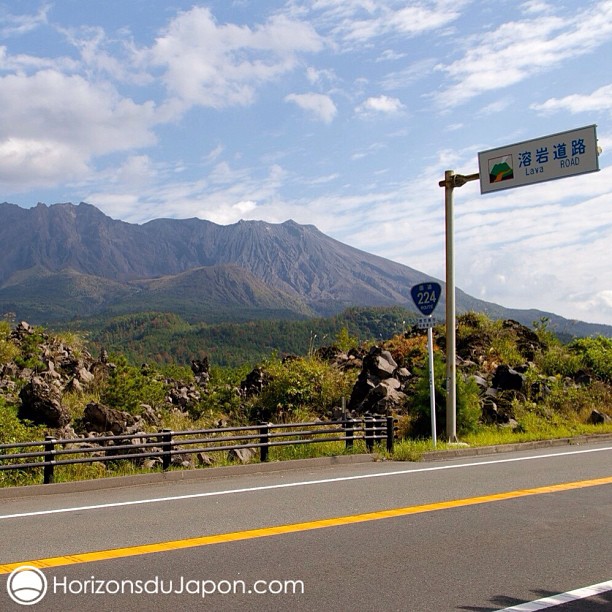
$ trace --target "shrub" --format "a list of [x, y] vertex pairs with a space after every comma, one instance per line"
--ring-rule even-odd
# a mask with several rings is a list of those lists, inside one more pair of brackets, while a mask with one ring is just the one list
[[480, 428], [481, 411], [479, 399], [479, 389], [477, 384], [472, 376], [465, 378], [458, 376], [457, 381], [457, 395], [456, 399], [457, 405], [457, 433], [461, 435], [475, 432]]
[[352, 348], [356, 348], [359, 344], [358, 338], [349, 334], [348, 326], [343, 326], [337, 334], [334, 342], [337, 347], [341, 350], [347, 352]]
[[384, 343], [384, 348], [390, 351], [394, 359], [400, 367], [405, 367], [410, 370], [421, 369], [426, 366], [428, 357], [427, 342], [427, 337], [424, 333], [416, 336], [406, 337], [402, 335], [397, 335]]
[[[478, 387], [472, 376], [465, 378], [458, 375], [456, 385], [457, 434], [474, 433], [478, 428], [481, 415], [479, 400]], [[409, 410], [415, 418], [412, 424], [411, 437], [423, 437], [431, 435], [430, 418], [431, 420], [429, 373], [428, 367], [414, 371], [418, 377], [414, 394], [411, 399]], [[444, 431], [446, 420], [446, 368], [444, 359], [440, 354], [434, 353], [436, 428], [438, 432]]]
[[210, 372], [210, 377], [207, 392], [197, 406], [190, 410], [190, 414], [195, 417], [212, 419], [219, 418], [228, 418], [234, 422], [245, 424], [248, 416], [241, 402], [242, 398], [238, 392], [241, 382], [249, 372], [250, 367], [246, 365], [236, 368], [212, 366]]
[[[416, 368], [414, 373], [418, 377], [413, 395], [409, 403], [409, 411], [414, 418], [410, 431], [411, 437], [429, 437], [431, 433], [431, 406], [429, 376], [429, 371], [427, 366], [420, 368]], [[436, 419], [437, 431], [444, 429], [446, 397], [445, 386], [445, 362], [440, 354], [434, 353], [434, 379]]]
[[561, 414], [567, 417], [584, 421], [588, 418], [594, 409], [608, 413], [612, 413], [612, 388], [601, 381], [594, 381], [591, 385], [585, 386], [559, 384], [552, 387], [552, 391], [543, 404], [543, 409], [553, 413]]
[[10, 338], [10, 324], [6, 321], [0, 321], [0, 365], [13, 361], [20, 353], [19, 349], [15, 343]]
[[[35, 426], [26, 421], [22, 422], [17, 416], [17, 411], [14, 407], [7, 405], [4, 399], [0, 396], [0, 444], [7, 444], [43, 440], [45, 433], [44, 428], [40, 426]], [[9, 486], [31, 484], [36, 476], [30, 468], [29, 470], [20, 470], [0, 471], [0, 486]], [[13, 454], [22, 452], [26, 452], [33, 449], [27, 448], [15, 448], [4, 451], [0, 451], [0, 454], [4, 453]], [[10, 463], [25, 463], [29, 459], [14, 459]], [[40, 451], [40, 446], [35, 448]]]
[[575, 354], [581, 356], [586, 366], [592, 369], [595, 374], [601, 379], [612, 384], [612, 338], [607, 338], [599, 335], [595, 337], [575, 339], [567, 348]]
[[157, 408], [164, 400], [166, 391], [164, 383], [157, 378], [154, 371], [150, 374], [146, 374], [139, 368], [129, 365], [125, 357], [119, 356], [111, 359], [116, 366], [111, 372], [101, 393], [101, 401], [109, 406], [132, 413], [136, 413], [140, 404], [145, 403]]
[[350, 395], [352, 381], [345, 374], [314, 356], [287, 359], [282, 362], [276, 359], [265, 364], [265, 369], [271, 380], [256, 399], [252, 407], [253, 415], [258, 418], [279, 420], [281, 421], [300, 416], [310, 419], [312, 415], [326, 415], [333, 406], [341, 404], [341, 398]]
[[550, 376], [574, 377], [579, 371], [585, 367], [585, 362], [582, 355], [577, 352], [572, 352], [560, 344], [550, 345], [549, 350], [539, 355], [536, 361], [543, 374]]
[[29, 368], [38, 372], [46, 371], [46, 366], [41, 359], [41, 346], [45, 340], [41, 327], [35, 327], [32, 334], [28, 334], [24, 336], [20, 343], [19, 353], [14, 360], [17, 365], [22, 368]]
[[0, 444], [7, 444], [15, 442], [22, 442], [26, 441], [39, 440], [44, 437], [44, 427], [32, 425], [29, 421], [21, 421], [17, 416], [17, 411], [14, 407], [7, 405], [4, 399], [0, 396]]
[[516, 341], [509, 333], [504, 333], [504, 330], [500, 329], [498, 333], [491, 338], [491, 353], [496, 357], [499, 362], [512, 366], [516, 366], [522, 364], [525, 360], [524, 356], [522, 355], [517, 346]]

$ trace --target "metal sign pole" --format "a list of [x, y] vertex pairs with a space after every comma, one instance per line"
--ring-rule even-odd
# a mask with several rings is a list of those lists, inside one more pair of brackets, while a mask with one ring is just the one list
[[478, 173], [465, 176], [461, 175], [455, 175], [452, 170], [446, 170], [444, 181], [439, 181], [439, 185], [445, 189], [446, 269], [446, 415], [446, 434], [449, 442], [457, 442], [456, 427], [456, 335], [455, 331], [456, 323], [454, 257], [453, 193], [453, 188], [462, 186], [467, 182], [480, 179]]
[[449, 442], [457, 442], [456, 431], [456, 359], [455, 355], [456, 349], [455, 320], [456, 322], [454, 263], [454, 225], [453, 204], [454, 174], [453, 170], [446, 170], [445, 175], [445, 216], [446, 262], [446, 434]]
[[[433, 320], [428, 328], [428, 349], [429, 371], [430, 401], [431, 421], [432, 439], [433, 447], [435, 448], [437, 444], [436, 421], [436, 414], [435, 391], [434, 366], [433, 343]], [[431, 314], [428, 318], [432, 319]]]
[[430, 398], [430, 405], [432, 432], [432, 440], [434, 448], [436, 447], [436, 426], [435, 403], [435, 385], [434, 370], [433, 347], [433, 328], [435, 321], [432, 316], [440, 297], [442, 288], [439, 283], [432, 281], [426, 281], [412, 287], [411, 294], [415, 304], [421, 313], [427, 316], [427, 318], [419, 318], [417, 324], [419, 329], [427, 329], [428, 339], [429, 384]]

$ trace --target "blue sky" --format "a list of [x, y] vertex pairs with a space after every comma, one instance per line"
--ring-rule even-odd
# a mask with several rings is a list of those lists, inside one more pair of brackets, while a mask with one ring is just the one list
[[481, 196], [477, 181], [455, 190], [455, 248], [457, 285], [472, 295], [509, 307], [536, 308], [582, 320], [612, 324], [612, 174], [609, 161], [612, 149], [612, 0], [212, 0], [61, 0], [0, 2], [0, 199], [24, 206], [87, 201], [117, 219], [137, 223], [160, 217], [207, 219], [225, 225], [245, 219], [310, 223], [336, 239], [444, 279], [444, 191], [437, 185], [448, 168], [467, 175], [478, 171], [477, 152], [597, 123], [601, 172]]

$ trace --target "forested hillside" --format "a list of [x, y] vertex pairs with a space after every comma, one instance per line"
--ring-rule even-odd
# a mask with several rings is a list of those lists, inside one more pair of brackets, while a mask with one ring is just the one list
[[343, 329], [357, 341], [387, 338], [404, 330], [416, 316], [414, 312], [400, 307], [388, 308], [351, 308], [336, 316], [303, 320], [258, 320], [242, 323], [223, 323], [219, 324], [189, 323], [176, 314], [149, 312], [104, 319], [91, 319], [75, 322], [70, 325], [71, 329], [84, 331], [93, 350], [98, 351], [103, 348], [112, 353], [122, 353], [134, 364], [149, 362], [162, 364], [173, 363], [187, 365], [194, 359], [208, 357], [213, 364], [221, 366], [239, 366], [245, 364], [254, 364], [276, 350], [279, 355], [294, 354], [305, 354], [332, 342]]

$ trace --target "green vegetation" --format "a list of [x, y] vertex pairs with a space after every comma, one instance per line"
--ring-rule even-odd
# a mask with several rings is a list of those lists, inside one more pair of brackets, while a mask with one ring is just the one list
[[342, 399], [350, 394], [355, 378], [331, 366], [315, 356], [308, 356], [299, 358], [281, 360], [274, 358], [267, 361], [263, 366], [269, 378], [269, 382], [255, 399], [250, 408], [251, 420], [268, 421], [277, 423], [307, 421], [318, 416], [329, 415], [333, 407], [341, 405]]
[[14, 360], [17, 366], [21, 368], [28, 368], [36, 372], [42, 372], [47, 368], [40, 357], [39, 350], [39, 346], [43, 340], [41, 327], [36, 327], [32, 335], [27, 336], [20, 344], [20, 349], [19, 354], [15, 356]]
[[[480, 414], [480, 410], [478, 398], [478, 388], [473, 378], [458, 377], [456, 393], [457, 413], [457, 432], [460, 436], [467, 433], [472, 433], [478, 429]], [[414, 420], [411, 429], [413, 434], [425, 435], [431, 431], [430, 420], [430, 393], [428, 375], [428, 370], [423, 367], [415, 370], [417, 381], [411, 401], [411, 415]], [[434, 370], [436, 419], [438, 424], [444, 423], [446, 410], [446, 383], [445, 362], [440, 352], [434, 354]]]
[[0, 444], [6, 444], [38, 440], [42, 439], [41, 436], [44, 436], [44, 427], [37, 426], [28, 421], [21, 421], [17, 416], [17, 409], [13, 406], [8, 405], [3, 397], [0, 397]]
[[[8, 444], [38, 440], [43, 439], [45, 434], [44, 428], [35, 426], [31, 423], [27, 421], [23, 422], [17, 417], [17, 409], [13, 406], [8, 405], [3, 397], [0, 396], [0, 444]], [[42, 470], [37, 470], [37, 473], [32, 473], [32, 470], [13, 470], [0, 472], [0, 486], [11, 486], [23, 484], [30, 484], [34, 482], [40, 482]], [[11, 449], [11, 453], [18, 452], [26, 452], [31, 449], [25, 448], [19, 449]], [[25, 463], [26, 459], [15, 460], [16, 463]], [[4, 452], [0, 449], [0, 456]]]
[[[96, 379], [75, 388], [65, 383], [61, 400], [78, 432], [87, 404], [93, 401], [138, 416], [152, 411], [155, 419], [140, 424], [146, 432], [169, 428], [176, 431], [269, 421], [279, 423], [329, 419], [350, 396], [361, 369], [335, 359], [339, 351], [350, 352], [359, 363], [374, 343], [389, 351], [399, 366], [411, 372], [402, 384], [403, 401], [393, 409], [398, 421], [399, 439], [391, 458], [398, 460], [415, 460], [431, 448], [426, 335], [406, 326], [410, 314], [400, 309], [351, 309], [332, 319], [308, 321], [262, 321], [239, 325], [203, 326], [189, 325], [175, 315], [152, 313], [118, 318], [83, 337], [73, 330], [52, 335], [37, 327], [17, 340], [7, 322], [0, 323], [0, 444], [43, 439], [50, 430], [18, 418], [23, 368], [49, 377], [55, 373], [48, 366], [49, 347], [60, 347], [64, 354], [70, 344], [70, 360], [88, 360], [103, 344], [117, 352], [108, 358], [113, 365], [96, 370]], [[574, 340], [564, 345], [551, 333], [545, 320], [536, 323], [533, 331], [511, 321], [494, 321], [476, 312], [458, 316], [457, 351], [459, 358], [457, 387], [458, 433], [461, 440], [472, 446], [509, 443], [612, 431], [612, 422], [591, 423], [593, 410], [612, 418], [612, 340], [600, 336]], [[440, 449], [444, 449], [445, 395], [444, 329], [434, 329], [435, 396]], [[58, 480], [137, 473], [143, 468], [123, 460], [106, 465], [99, 463], [58, 469]], [[323, 444], [290, 446], [271, 449], [270, 460], [347, 453], [341, 441]], [[500, 365], [521, 370], [521, 389], [501, 390], [487, 396], [483, 380], [489, 388]], [[40, 469], [36, 475], [26, 471], [0, 472], [0, 487], [41, 481]], [[186, 363], [210, 355], [212, 364], [207, 381], [200, 384]], [[259, 387], [253, 391], [243, 384], [256, 363]], [[282, 358], [279, 346], [299, 346], [299, 356]], [[212, 453], [216, 465], [229, 463], [226, 453]], [[186, 389], [182, 404], [168, 399]], [[231, 366], [212, 359], [223, 354]], [[361, 442], [350, 452], [363, 452]], [[333, 343], [335, 350], [318, 350]], [[129, 350], [119, 354], [123, 341]], [[380, 447], [376, 452], [386, 457], [386, 451]], [[199, 349], [191, 353], [192, 340]], [[184, 356], [173, 362], [174, 353]]]
[[16, 359], [20, 355], [19, 347], [11, 340], [10, 335], [11, 330], [10, 325], [7, 321], [0, 321], [0, 366], [8, 363]]
[[120, 356], [114, 358], [110, 357], [116, 367], [112, 369], [103, 387], [100, 398], [103, 403], [111, 407], [120, 409], [135, 414], [142, 403], [156, 408], [160, 407], [166, 395], [166, 388], [163, 382], [145, 368], [137, 368], [128, 364], [126, 357]]
[[608, 338], [601, 336], [591, 338], [582, 338], [572, 341], [568, 347], [569, 351], [577, 356], [581, 359], [583, 367], [592, 369], [595, 375], [605, 382], [612, 382], [612, 338]]
[[334, 342], [341, 348], [355, 346], [361, 342], [389, 337], [404, 330], [407, 321], [415, 317], [415, 313], [399, 307], [389, 308], [349, 308], [339, 315], [323, 319], [293, 320], [257, 320], [241, 323], [189, 323], [176, 314], [155, 312], [147, 312], [104, 319], [91, 319], [73, 322], [71, 328], [85, 334], [92, 349], [97, 352], [103, 347], [110, 352], [121, 353], [135, 366], [144, 362], [189, 364], [191, 360], [208, 356], [214, 365], [236, 367], [247, 363], [252, 366], [265, 359], [272, 353], [302, 355]]

